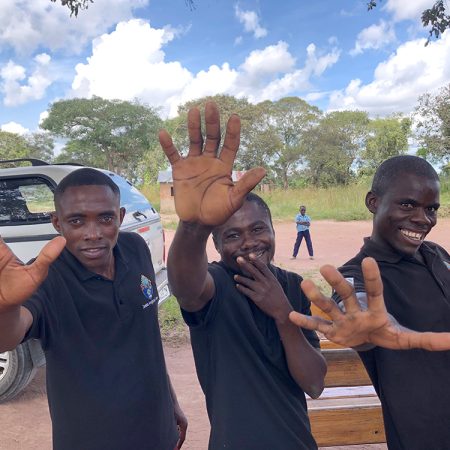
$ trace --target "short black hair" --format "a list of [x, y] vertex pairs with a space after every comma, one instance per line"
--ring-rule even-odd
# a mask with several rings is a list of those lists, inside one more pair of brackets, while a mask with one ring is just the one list
[[[273, 227], [271, 212], [267, 204], [261, 197], [256, 194], [252, 192], [250, 192], [245, 196], [244, 201], [245, 202], [253, 202], [255, 203], [268, 215], [271, 226]], [[213, 229], [212, 234], [213, 239], [215, 243], [217, 243], [218, 233], [222, 226], [218, 226]]]
[[54, 199], [55, 205], [67, 189], [71, 187], [84, 186], [108, 186], [116, 196], [120, 199], [120, 192], [119, 188], [109, 176], [99, 170], [91, 168], [81, 168], [72, 172], [63, 178], [54, 191]]
[[405, 173], [412, 174], [435, 180], [439, 182], [439, 177], [433, 166], [423, 158], [411, 155], [401, 155], [399, 156], [395, 156], [384, 161], [378, 168], [373, 178], [371, 190], [376, 195], [381, 196], [385, 194], [393, 180], [394, 179]]

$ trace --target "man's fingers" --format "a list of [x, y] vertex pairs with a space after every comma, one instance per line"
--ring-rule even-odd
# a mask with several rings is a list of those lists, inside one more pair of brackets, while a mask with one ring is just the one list
[[310, 301], [326, 314], [333, 320], [340, 318], [343, 314], [341, 310], [333, 300], [323, 295], [317, 286], [310, 280], [303, 280], [301, 283], [301, 287], [303, 291]]
[[201, 116], [199, 108], [192, 108], [188, 111], [187, 122], [188, 126], [189, 144], [189, 156], [197, 156], [201, 155], [203, 146], [203, 138], [201, 130]]
[[223, 146], [220, 155], [220, 160], [225, 163], [231, 172], [234, 162], [239, 146], [240, 142], [240, 133], [241, 125], [239, 116], [235, 114], [232, 114], [229, 119], [227, 123], [226, 131]]
[[383, 286], [379, 269], [376, 262], [373, 258], [367, 257], [363, 259], [361, 266], [363, 274], [368, 304], [368, 308], [371, 312], [387, 314], [383, 296]]
[[244, 197], [263, 179], [266, 173], [265, 168], [257, 167], [245, 172], [243, 176], [237, 181], [230, 191], [230, 198], [233, 206], [236, 210], [242, 205]]
[[56, 237], [46, 244], [40, 252], [36, 259], [29, 267], [29, 269], [32, 273], [33, 278], [38, 281], [42, 280], [46, 275], [48, 271], [49, 266], [59, 255], [65, 247], [66, 241], [62, 236]]
[[181, 158], [176, 148], [173, 143], [172, 138], [166, 130], [161, 130], [159, 133], [159, 141], [162, 148], [169, 161], [172, 166]]
[[206, 135], [206, 140], [203, 154], [204, 153], [207, 156], [216, 157], [217, 155], [220, 142], [220, 115], [217, 106], [214, 102], [207, 102], [205, 106], [205, 113]]
[[408, 330], [399, 332], [399, 344], [398, 349], [410, 349], [417, 348], [430, 351], [446, 351], [450, 350], [450, 333], [446, 332], [419, 332]]
[[346, 312], [352, 314], [361, 311], [360, 305], [356, 297], [353, 286], [348, 282], [345, 279], [341, 273], [334, 267], [330, 265], [325, 265], [320, 268], [320, 272], [326, 281], [339, 296], [343, 300], [345, 307]]
[[332, 322], [328, 321], [327, 320], [317, 316], [310, 316], [301, 314], [295, 311], [289, 312], [289, 318], [291, 322], [300, 327], [305, 329], [318, 331], [326, 335], [330, 330], [332, 326]]

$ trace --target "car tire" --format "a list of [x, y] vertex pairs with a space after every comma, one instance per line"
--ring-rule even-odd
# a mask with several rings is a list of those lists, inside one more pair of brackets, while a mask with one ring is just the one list
[[20, 344], [16, 349], [4, 353], [0, 353], [0, 403], [10, 400], [26, 387], [33, 378], [36, 371], [28, 344], [29, 343]]

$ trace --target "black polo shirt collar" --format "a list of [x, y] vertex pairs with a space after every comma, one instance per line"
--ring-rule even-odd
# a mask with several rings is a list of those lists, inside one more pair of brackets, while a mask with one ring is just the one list
[[[370, 237], [366, 237], [364, 240], [364, 245], [361, 249], [361, 252], [367, 255], [372, 257], [378, 261], [381, 261], [391, 263], [397, 263], [403, 259], [408, 261], [415, 262], [420, 264], [419, 260], [413, 257], [406, 255], [402, 255], [402, 254], [390, 249], [391, 248], [382, 247], [370, 239]], [[419, 249], [419, 251], [426, 259], [428, 256], [428, 260], [436, 255], [432, 248], [429, 247], [426, 242], [423, 242]]]
[[[78, 279], [83, 282], [93, 278], [105, 278], [97, 273], [91, 271], [81, 264], [79, 260], [66, 248], [62, 251], [61, 257]], [[113, 250], [114, 254], [115, 263], [116, 271], [116, 278], [117, 276], [117, 269], [120, 267], [126, 269], [128, 266], [128, 261], [120, 247], [120, 244], [117, 242]]]

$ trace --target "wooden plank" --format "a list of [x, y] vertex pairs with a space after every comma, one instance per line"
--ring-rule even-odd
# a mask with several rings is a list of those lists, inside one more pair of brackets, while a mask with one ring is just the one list
[[363, 444], [382, 443], [386, 441], [381, 409], [379, 402], [376, 398], [371, 397], [369, 398], [352, 398], [328, 400], [321, 401], [317, 400], [308, 401], [309, 415], [313, 434], [319, 447], [332, 446], [356, 445]]
[[328, 368], [327, 374], [325, 378], [325, 387], [350, 386], [356, 386], [371, 385], [371, 381], [363, 364], [355, 350], [342, 348], [343, 349], [325, 349], [321, 351], [327, 362]]
[[321, 339], [320, 342], [320, 346], [322, 350], [325, 349], [332, 349], [343, 348], [347, 348], [340, 345], [326, 339]]
[[340, 387], [331, 387], [325, 388], [318, 400], [326, 398], [335, 398], [356, 397], [360, 397], [377, 396], [374, 388], [371, 384], [370, 386], [362, 386]]

